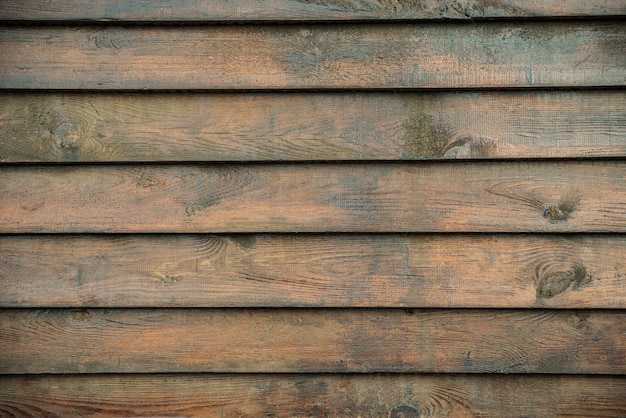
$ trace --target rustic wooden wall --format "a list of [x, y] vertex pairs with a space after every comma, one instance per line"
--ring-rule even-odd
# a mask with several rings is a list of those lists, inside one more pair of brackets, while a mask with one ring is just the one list
[[137, 416], [610, 417], [626, 417], [626, 79], [626, 3], [620, 0], [587, 2], [575, 0], [357, 1], [238, 0], [201, 3], [176, 0], [167, 2], [3, 0], [0, 10], [0, 331], [0, 416]]

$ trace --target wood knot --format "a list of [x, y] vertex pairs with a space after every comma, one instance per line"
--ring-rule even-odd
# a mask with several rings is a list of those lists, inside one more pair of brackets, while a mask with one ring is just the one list
[[565, 321], [568, 325], [578, 330], [584, 330], [589, 328], [588, 320], [591, 315], [587, 312], [573, 312], [567, 316], [566, 315]]
[[562, 222], [567, 220], [569, 213], [565, 212], [561, 207], [557, 206], [550, 206], [544, 210], [543, 217], [549, 220], [549, 222], [554, 223]]
[[70, 123], [63, 123], [57, 126], [55, 130], [51, 132], [51, 139], [54, 141], [55, 145], [62, 149], [71, 149], [78, 148], [79, 135]]
[[549, 206], [545, 209], [543, 213], [543, 217], [551, 223], [561, 223], [565, 222], [569, 219], [571, 215], [576, 209], [579, 203], [579, 197], [570, 197], [565, 199], [557, 205], [553, 205]]
[[580, 264], [574, 264], [570, 270], [550, 272], [545, 274], [538, 279], [536, 293], [538, 298], [543, 298], [548, 299], [562, 293], [570, 287], [575, 290], [579, 290], [583, 285], [587, 277], [586, 268]]
[[419, 411], [416, 407], [409, 405], [399, 405], [394, 407], [390, 413], [390, 418], [419, 418], [421, 415]]
[[63, 121], [61, 117], [56, 114], [47, 114], [48, 120], [42, 121], [42, 126], [48, 130], [50, 143], [57, 149], [56, 153], [60, 153], [63, 159], [69, 161], [76, 161], [79, 157], [79, 152], [84, 134], [76, 124], [70, 121]]

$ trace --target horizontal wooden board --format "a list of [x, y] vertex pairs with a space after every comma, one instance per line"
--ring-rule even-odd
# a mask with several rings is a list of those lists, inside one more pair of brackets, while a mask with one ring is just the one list
[[626, 14], [626, 6], [620, 0], [599, 0], [592, 2], [576, 0], [467, 0], [463, 1], [417, 0], [401, 1], [379, 0], [323, 0], [319, 1], [301, 0], [233, 0], [214, 2], [192, 2], [184, 0], [170, 0], [166, 2], [143, 1], [130, 3], [123, 0], [101, 0], [96, 2], [88, 0], [75, 0], [60, 2], [53, 2], [41, 0], [3, 0], [3, 6], [0, 10], [0, 20], [38, 21], [43, 20], [67, 21], [71, 20], [88, 21], [194, 22], [245, 21], [359, 20], [462, 19], [536, 17], [616, 16]]
[[220, 235], [44, 236], [0, 236], [0, 307], [282, 307], [293, 306], [328, 307], [476, 307], [507, 308], [522, 307], [581, 308], [626, 308], [626, 259], [626, 238], [621, 236], [431, 235]]
[[297, 232], [576, 232], [585, 231], [626, 232], [626, 165], [621, 161], [564, 162], [451, 163], [308, 164], [304, 165], [280, 164], [213, 165], [24, 167], [0, 167], [0, 233], [34, 232]]
[[511, 310], [388, 310], [228, 309], [34, 310], [9, 310], [0, 310], [0, 339], [3, 343], [3, 354], [0, 360], [0, 374], [44, 373], [250, 372], [378, 372], [626, 374], [626, 315], [625, 311]]
[[395, 88], [442, 88], [626, 86], [626, 22], [574, 22], [485, 23], [475, 25], [442, 23], [375, 25], [188, 26], [140, 27], [81, 26], [74, 28], [54, 26], [0, 28], [0, 89], [224, 89]]
[[626, 157], [626, 90], [589, 91], [365, 93], [175, 94], [4, 93], [0, 99], [0, 162], [103, 162], [345, 160], [561, 158]]
[[246, 417], [274, 416], [347, 416], [380, 417], [523, 417], [619, 417], [626, 416], [626, 379], [609, 377], [494, 375], [366, 375], [132, 375], [0, 377], [0, 413], [9, 416], [80, 416], [84, 417], [125, 416]]

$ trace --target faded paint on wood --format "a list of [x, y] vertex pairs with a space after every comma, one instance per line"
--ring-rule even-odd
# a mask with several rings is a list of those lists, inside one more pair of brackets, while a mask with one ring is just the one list
[[608, 417], [626, 416], [626, 379], [612, 377], [540, 376], [382, 375], [151, 375], [47, 376], [0, 377], [0, 412], [11, 416], [34, 415], [57, 416], [182, 416], [189, 417], [298, 416], [431, 417], [511, 417], [532, 416], [537, 417], [560, 416]]
[[321, 307], [395, 307], [516, 308], [535, 307], [568, 308], [626, 308], [626, 262], [623, 258], [626, 248], [626, 239], [619, 235], [600, 236], [590, 235], [529, 236], [521, 235], [228, 235], [38, 236], [0, 236], [0, 307], [277, 307], [298, 306]]
[[262, 89], [361, 88], [472, 88], [626, 86], [626, 22], [604, 22], [554, 22], [514, 23], [486, 22], [476, 25], [440, 23], [381, 25], [182, 26], [142, 27], [79, 26], [75, 28], [53, 26], [31, 27], [5, 27], [0, 29], [0, 89], [131, 89]]
[[508, 164], [469, 163], [289, 164], [138, 166], [9, 167], [0, 167], [0, 231], [4, 233], [89, 232], [427, 232], [625, 232], [626, 227], [626, 166], [620, 161], [591, 162], [512, 162]]
[[75, 0], [60, 2], [37, 0], [4, 0], [0, 15], [0, 20], [20, 20], [25, 21], [48, 20], [67, 21], [71, 20], [90, 21], [138, 21], [142, 22], [173, 21], [212, 22], [219, 21], [267, 21], [336, 20], [340, 21], [359, 20], [451, 19], [509, 18], [607, 16], [626, 15], [626, 6], [619, 0], [597, 0], [592, 2], [576, 0], [452, 0], [448, 1], [426, 0], [395, 1], [389, 0], [357, 0], [353, 1], [339, 0], [232, 0], [216, 2], [193, 2], [182, 0], [169, 0], [165, 2], [144, 1], [131, 3], [121, 0]]
[[623, 311], [477, 310], [332, 310], [283, 309], [273, 310], [230, 309], [220, 310], [193, 309], [111, 310], [1, 310], [0, 315], [0, 338], [5, 345], [0, 363], [0, 374], [53, 373], [264, 372], [278, 373], [299, 372], [373, 372], [611, 374], [626, 374], [626, 315]]
[[607, 91], [492, 92], [374, 93], [167, 94], [4, 93], [0, 100], [0, 162], [66, 162], [217, 161], [457, 159], [626, 157], [626, 92], [618, 90]]

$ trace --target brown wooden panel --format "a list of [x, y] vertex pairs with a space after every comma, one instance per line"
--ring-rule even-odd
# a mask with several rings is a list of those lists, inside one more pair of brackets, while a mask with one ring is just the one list
[[239, 26], [93, 27], [5, 27], [0, 29], [0, 88], [15, 89], [192, 89], [315, 88], [405, 88], [599, 86], [626, 86], [626, 22], [551, 22], [515, 23], [486, 22], [474, 25], [448, 23], [380, 25]]
[[310, 164], [303, 165], [283, 164], [131, 166], [0, 167], [0, 232], [326, 232], [330, 231], [343, 232], [495, 232], [538, 231], [555, 232], [593, 231], [626, 232], [626, 165], [620, 161], [590, 162], [571, 162], [450, 163]]
[[0, 10], [0, 20], [35, 20], [127, 21], [252, 21], [351, 20], [460, 19], [530, 17], [613, 16], [626, 14], [626, 6], [619, 0], [599, 0], [591, 2], [576, 0], [471, 0], [459, 1], [421, 0], [398, 1], [380, 0], [324, 0], [320, 1], [298, 0], [232, 0], [216, 2], [192, 2], [185, 0], [127, 2], [122, 0], [76, 0], [57, 2], [38, 0], [3, 0], [3, 6]]
[[3, 355], [0, 359], [0, 373], [9, 374], [37, 373], [253, 372], [338, 372], [551, 373], [626, 374], [626, 315], [623, 311], [513, 310], [323, 310], [294, 309], [240, 310], [175, 309], [89, 310], [9, 310], [0, 310], [0, 339], [3, 343]]
[[0, 377], [0, 413], [9, 416], [152, 416], [221, 417], [299, 416], [427, 417], [523, 417], [617, 417], [626, 416], [626, 379], [609, 377], [494, 375], [487, 376], [433, 375], [217, 375], [129, 375]]
[[0, 236], [0, 307], [275, 307], [298, 306], [325, 307], [478, 307], [626, 308], [626, 259], [626, 238], [619, 236], [575, 236], [393, 235], [219, 235], [139, 236]]
[[4, 93], [0, 99], [0, 162], [205, 161], [342, 160], [451, 159], [602, 157], [626, 157], [626, 92], [621, 90], [599, 91], [502, 92], [370, 93], [187, 94], [164, 94]]

